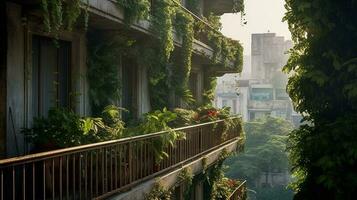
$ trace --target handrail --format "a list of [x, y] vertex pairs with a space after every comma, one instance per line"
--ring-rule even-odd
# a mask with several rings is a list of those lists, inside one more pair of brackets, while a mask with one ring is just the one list
[[[96, 148], [110, 145], [115, 144], [126, 143], [136, 141], [142, 139], [147, 139], [167, 133], [169, 133], [169, 131], [161, 131], [159, 132], [142, 135], [123, 138], [120, 139], [101, 142], [91, 144], [83, 145], [72, 147], [61, 149], [38, 153], [22, 156], [21, 156], [5, 159], [0, 160], [0, 167], [11, 163], [25, 162], [27, 161], [40, 160], [45, 157], [52, 156], [57, 156], [71, 152], [75, 153], [75, 152], [84, 150], [88, 150]], [[186, 129], [207, 125], [218, 123], [223, 121], [225, 120], [217, 120], [215, 121], [209, 122], [192, 125], [173, 129], [170, 131], [180, 131]], [[229, 119], [237, 119], [240, 117], [232, 117]]]
[[224, 119], [215, 121], [173, 129], [185, 133], [185, 139], [174, 140], [173, 145], [162, 145], [167, 138], [166, 131], [128, 138], [58, 150], [3, 160], [0, 165], [0, 200], [7, 199], [46, 199], [50, 197], [57, 199], [64, 197], [76, 199], [102, 199], [131, 188], [141, 183], [180, 167], [229, 144], [238, 142], [241, 135], [240, 126], [231, 126], [228, 130], [224, 128]]
[[246, 183], [248, 181], [244, 180], [239, 186], [235, 188], [235, 189], [227, 199], [230, 199], [234, 197], [234, 195], [239, 191], [237, 190], [241, 190]]

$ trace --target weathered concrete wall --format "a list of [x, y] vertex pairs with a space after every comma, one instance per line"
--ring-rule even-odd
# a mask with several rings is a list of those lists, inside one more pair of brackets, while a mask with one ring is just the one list
[[25, 92], [24, 61], [24, 29], [21, 23], [21, 14], [22, 8], [18, 4], [8, 3], [7, 8], [8, 22], [7, 26], [8, 32], [8, 41], [7, 64], [7, 106], [6, 110], [8, 111], [7, 116], [7, 156], [13, 156], [25, 153], [24, 152], [24, 137], [20, 132], [22, 127], [24, 127], [25, 111], [25, 97], [24, 90]]
[[138, 108], [138, 112], [139, 116], [150, 111], [151, 110], [150, 105], [149, 91], [148, 84], [148, 76], [147, 67], [145, 66], [139, 66], [138, 87], [138, 104], [139, 102]]
[[6, 153], [6, 79], [7, 69], [6, 65], [7, 45], [7, 23], [6, 8], [6, 4], [3, 0], [0, 3], [0, 159], [5, 157]]
[[[7, 63], [6, 82], [7, 86], [6, 99], [6, 136], [7, 156], [11, 157], [24, 154], [27, 149], [21, 129], [26, 127], [30, 127], [33, 120], [32, 99], [32, 36], [37, 35], [47, 37], [52, 37], [43, 32], [43, 26], [34, 21], [27, 15], [23, 15], [22, 9], [21, 5], [13, 3], [7, 3], [7, 31], [8, 35], [7, 40], [8, 46], [7, 57]], [[86, 77], [86, 39], [84, 31], [74, 31], [72, 32], [64, 32], [59, 35], [59, 39], [71, 42], [71, 58], [70, 62], [71, 70], [71, 90], [72, 94], [71, 103], [72, 108], [78, 113], [82, 115], [88, 115], [90, 110], [87, 92], [88, 88]]]

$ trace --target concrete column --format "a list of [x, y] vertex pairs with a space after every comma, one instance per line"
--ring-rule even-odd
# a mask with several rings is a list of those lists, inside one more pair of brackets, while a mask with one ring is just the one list
[[6, 83], [7, 91], [6, 95], [7, 127], [6, 143], [7, 145], [6, 149], [7, 156], [16, 156], [24, 154], [24, 141], [23, 134], [20, 133], [25, 124], [25, 115], [26, 111], [25, 104], [25, 80], [24, 51], [24, 28], [21, 22], [22, 12], [22, 8], [19, 4], [11, 3], [6, 3], [7, 19], [7, 29], [8, 33], [7, 42], [8, 49], [7, 50], [7, 77], [8, 79]]
[[6, 2], [1, 0], [0, 5], [0, 159], [5, 157], [6, 153], [6, 95], [7, 91], [6, 82], [7, 67], [6, 66], [7, 44], [7, 21]]

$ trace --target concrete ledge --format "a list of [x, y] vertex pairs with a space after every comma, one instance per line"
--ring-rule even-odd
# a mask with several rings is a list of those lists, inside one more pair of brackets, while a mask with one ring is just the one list
[[[124, 24], [124, 10], [118, 7], [114, 1], [112, 0], [89, 0], [88, 2], [90, 7], [89, 11], [97, 15], [105, 18], [109, 20], [117, 23]], [[206, 56], [209, 58], [213, 56], [213, 49], [206, 44], [202, 42], [195, 39], [194, 38], [193, 46], [194, 54]], [[131, 28], [138, 31], [142, 32], [146, 34], [151, 34], [150, 31], [150, 21], [148, 20], [142, 20], [140, 21], [135, 23], [131, 25]], [[181, 46], [182, 42], [177, 35], [178, 34], [174, 34], [175, 45], [180, 46]], [[81, 0], [85, 3], [86, 3], [86, 0]]]
[[194, 175], [200, 174], [203, 170], [202, 160], [205, 158], [207, 162], [206, 161], [207, 166], [214, 164], [218, 159], [224, 148], [229, 152], [233, 152], [237, 150], [240, 143], [241, 139], [238, 139], [219, 148], [179, 168], [159, 177], [152, 179], [141, 184], [124, 193], [118, 194], [111, 197], [108, 199], [115, 200], [143, 200], [146, 194], [150, 192], [153, 186], [158, 182], [163, 186], [168, 189], [174, 186], [177, 182], [178, 176], [183, 169], [189, 167]]

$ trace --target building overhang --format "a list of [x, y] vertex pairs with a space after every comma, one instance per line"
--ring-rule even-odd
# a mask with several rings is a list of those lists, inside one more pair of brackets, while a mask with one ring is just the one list
[[[205, 0], [204, 2], [204, 6], [205, 14], [208, 15], [212, 12], [213, 13], [219, 15], [221, 15], [225, 13], [233, 13], [241, 11], [243, 8], [243, 4], [241, 5], [239, 4], [240, 0]], [[237, 5], [237, 6], [235, 5], [236, 3]]]

